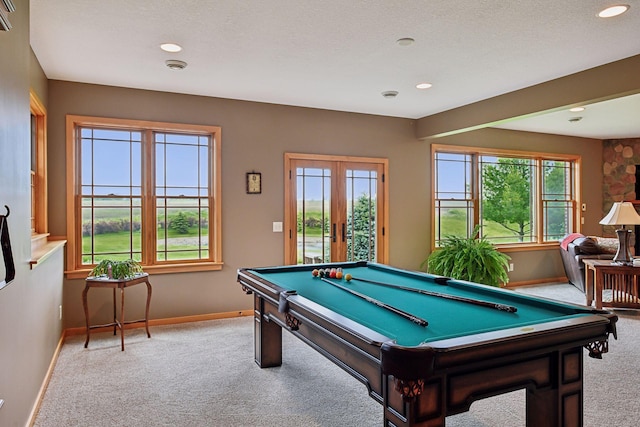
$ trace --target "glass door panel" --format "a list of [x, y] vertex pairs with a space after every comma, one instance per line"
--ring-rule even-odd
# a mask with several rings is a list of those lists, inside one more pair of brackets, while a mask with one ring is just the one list
[[346, 241], [346, 261], [376, 260], [376, 252], [377, 196], [377, 183], [378, 175], [377, 171], [346, 169], [346, 218], [346, 230], [341, 231]]
[[330, 248], [331, 244], [331, 170], [327, 168], [313, 168], [297, 167], [296, 172], [296, 204], [297, 264], [309, 264], [327, 262], [331, 260]]

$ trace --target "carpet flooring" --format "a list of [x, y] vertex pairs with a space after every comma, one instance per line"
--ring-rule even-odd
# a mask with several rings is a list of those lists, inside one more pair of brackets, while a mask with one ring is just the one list
[[[366, 387], [289, 333], [283, 333], [283, 366], [261, 370], [253, 361], [253, 319], [249, 317], [151, 327], [152, 339], [147, 339], [143, 329], [128, 330], [125, 339], [126, 350], [121, 353], [119, 338], [110, 333], [93, 333], [88, 349], [83, 349], [84, 336], [69, 337], [63, 346], [35, 422], [36, 427], [89, 426], [93, 427], [184, 426], [297, 427], [301, 426], [352, 427], [381, 426], [383, 407], [368, 396]], [[640, 315], [634, 310], [619, 310], [618, 341], [610, 339], [610, 352], [601, 360], [584, 357], [584, 427], [612, 426], [621, 427], [637, 426], [640, 418], [640, 376]], [[469, 412], [446, 418], [447, 427], [525, 427], [525, 390], [514, 392], [475, 402]], [[519, 291], [570, 302], [584, 303], [584, 295], [570, 284], [525, 287]]]

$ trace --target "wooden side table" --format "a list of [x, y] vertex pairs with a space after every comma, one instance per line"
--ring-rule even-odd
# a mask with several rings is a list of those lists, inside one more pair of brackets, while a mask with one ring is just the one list
[[[586, 303], [590, 306], [595, 298], [595, 308], [600, 309], [603, 307], [640, 309], [640, 267], [628, 266], [615, 264], [610, 260], [587, 259], [582, 261], [585, 265], [585, 283]], [[603, 290], [611, 290], [611, 301], [603, 301]]]
[[[118, 327], [120, 329], [121, 341], [121, 350], [124, 351], [124, 325], [127, 324], [144, 322], [148, 338], [150, 338], [150, 334], [148, 325], [150, 301], [151, 300], [152, 288], [148, 278], [148, 273], [142, 273], [131, 278], [119, 280], [120, 279], [109, 279], [105, 277], [88, 277], [85, 282], [85, 287], [82, 293], [83, 305], [86, 322], [86, 339], [84, 347], [87, 348], [90, 337], [90, 330], [96, 328], [113, 326], [115, 336]], [[93, 287], [100, 288], [109, 288], [113, 289], [113, 322], [107, 324], [90, 326], [87, 299], [88, 290]], [[145, 315], [143, 319], [127, 321], [124, 320], [125, 304], [124, 289], [140, 283], [146, 283], [147, 287], [147, 297]], [[116, 289], [120, 289], [121, 296], [120, 319], [117, 318], [116, 311]]]

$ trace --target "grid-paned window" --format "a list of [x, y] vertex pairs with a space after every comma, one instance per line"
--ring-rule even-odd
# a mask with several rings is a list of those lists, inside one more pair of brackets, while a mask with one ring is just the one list
[[98, 128], [92, 127], [79, 127], [81, 159], [79, 167], [81, 176], [82, 264], [93, 265], [104, 259], [132, 259], [142, 262], [142, 249], [141, 232], [143, 220], [142, 213], [142, 177], [141, 168], [142, 146], [142, 131]]
[[68, 183], [68, 194], [72, 194], [73, 218], [68, 218], [69, 238], [68, 271], [84, 271], [104, 259], [133, 259], [142, 263], [146, 271], [157, 269], [169, 271], [221, 269], [220, 202], [220, 128], [216, 127], [68, 116], [68, 160], [76, 167]]
[[580, 161], [579, 156], [538, 153], [533, 153], [438, 145], [432, 145], [434, 193], [433, 215], [434, 219], [434, 245], [439, 247], [439, 242], [448, 236], [467, 237], [472, 236], [477, 226], [480, 235], [497, 245], [525, 245], [555, 243], [567, 233], [577, 231], [578, 201], [577, 174]]
[[[434, 157], [437, 168], [434, 175], [435, 189], [434, 203], [435, 217], [435, 240], [438, 242], [449, 235], [471, 235], [475, 223], [474, 210], [475, 203], [472, 192], [475, 181], [472, 174], [472, 156], [464, 153], [457, 153], [435, 152]], [[459, 179], [451, 179], [455, 176]]]
[[[180, 134], [157, 132], [154, 134], [156, 158], [155, 165], [156, 171], [155, 190], [157, 205], [157, 261], [163, 261], [185, 259], [208, 259], [209, 201], [210, 186], [209, 182], [211, 137], [207, 135]], [[187, 169], [184, 165], [191, 165]]]

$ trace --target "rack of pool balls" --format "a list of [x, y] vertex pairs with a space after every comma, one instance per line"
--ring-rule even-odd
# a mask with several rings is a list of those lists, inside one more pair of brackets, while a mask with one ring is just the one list
[[312, 270], [312, 276], [322, 278], [333, 278], [341, 280], [343, 278], [349, 282], [352, 278], [351, 274], [347, 273], [348, 274], [343, 274], [342, 268], [338, 267], [339, 268], [321, 268]]

